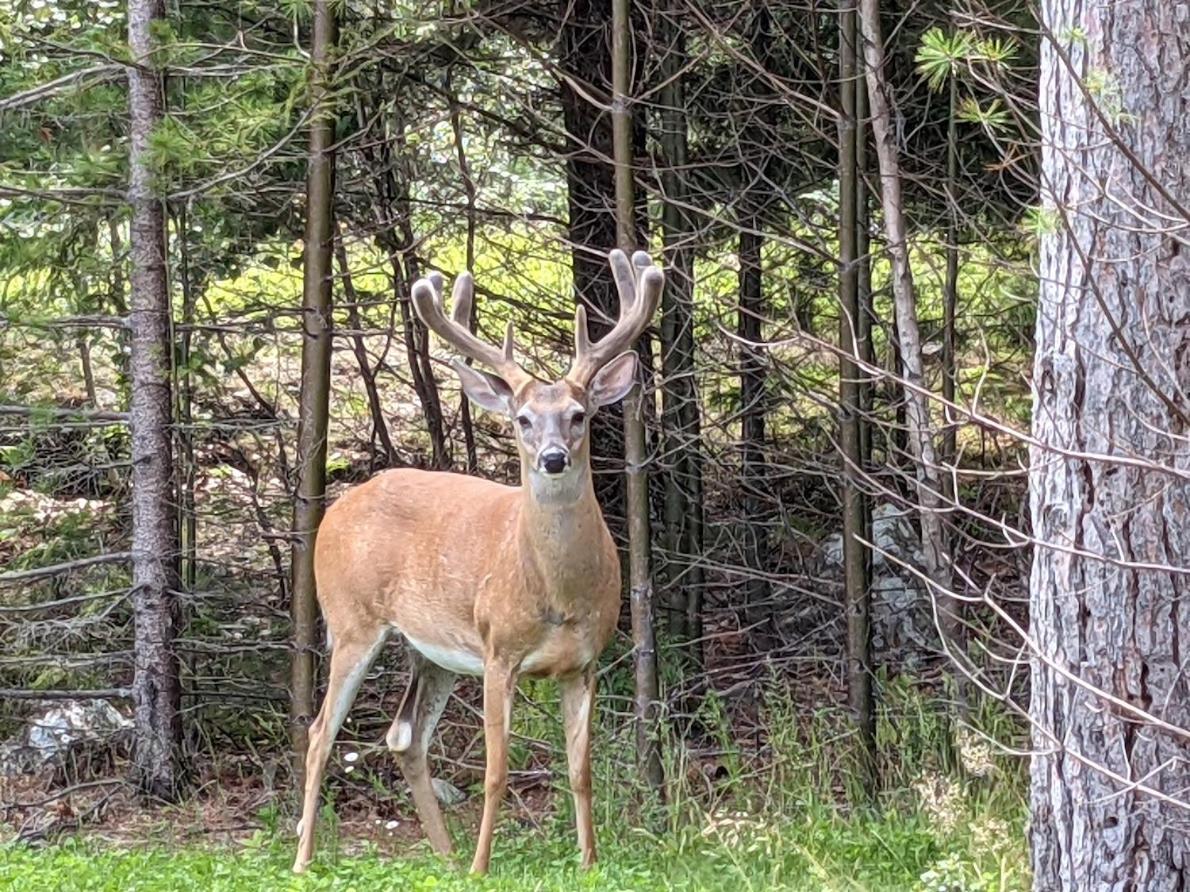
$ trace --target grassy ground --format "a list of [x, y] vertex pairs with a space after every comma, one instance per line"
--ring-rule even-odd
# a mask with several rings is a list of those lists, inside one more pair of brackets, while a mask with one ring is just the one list
[[797, 813], [768, 818], [720, 813], [655, 836], [632, 828], [635, 815], [618, 827], [604, 827], [600, 864], [589, 873], [578, 870], [572, 835], [561, 816], [541, 831], [510, 828], [496, 840], [492, 875], [480, 881], [466, 876], [466, 850], [451, 864], [428, 854], [421, 845], [398, 857], [372, 846], [349, 856], [337, 853], [332, 833], [324, 833], [318, 860], [305, 877], [292, 876], [293, 839], [265, 829], [239, 847], [175, 848], [151, 845], [130, 849], [77, 840], [43, 849], [0, 848], [0, 889], [72, 892], [140, 892], [284, 890], [627, 890], [666, 889], [911, 890], [923, 892], [985, 892], [1027, 889], [1021, 821], [1011, 817], [972, 814], [964, 806], [977, 804], [958, 800], [916, 810], [844, 817], [832, 806], [809, 803]]
[[[202, 796], [156, 811], [116, 811], [81, 837], [39, 849], [4, 844], [0, 824], [0, 890], [80, 892], [255, 892], [259, 890], [652, 890], [803, 890], [807, 892], [1022, 892], [1029, 888], [1024, 763], [997, 751], [980, 733], [961, 728], [950, 745], [939, 713], [908, 684], [883, 684], [877, 736], [882, 785], [877, 807], [853, 810], [844, 804], [865, 798], [856, 785], [845, 723], [833, 711], [806, 712], [780, 687], [772, 686], [759, 716], [767, 733], [764, 759], [741, 749], [729, 723], [709, 712], [705, 723], [719, 738], [714, 782], [698, 782], [699, 770], [676, 740], [665, 746], [669, 803], [642, 810], [643, 795], [621, 757], [630, 752], [629, 727], [607, 737], [596, 752], [596, 815], [601, 861], [592, 872], [579, 871], [570, 806], [564, 786], [506, 804], [494, 846], [491, 877], [476, 880], [465, 874], [475, 837], [479, 797], [448, 812], [455, 835], [457, 858], [447, 862], [430, 854], [398, 789], [382, 791], [383, 814], [327, 804], [321, 812], [316, 860], [307, 876], [290, 874], [294, 850], [292, 803], [280, 797], [264, 807], [238, 804], [228, 784], [212, 783]], [[999, 740], [1013, 740], [1013, 728], [999, 710], [984, 708], [970, 713], [975, 727]], [[542, 725], [534, 734], [551, 740], [558, 728]], [[369, 759], [355, 761], [356, 774], [368, 772]], [[216, 828], [238, 832], [216, 836]]]

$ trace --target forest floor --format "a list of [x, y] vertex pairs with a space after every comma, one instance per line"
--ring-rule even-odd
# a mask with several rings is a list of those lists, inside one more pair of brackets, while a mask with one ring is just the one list
[[[668, 835], [633, 834], [625, 827], [604, 830], [600, 863], [591, 871], [579, 870], [572, 836], [559, 827], [543, 832], [510, 826], [497, 836], [491, 876], [479, 881], [465, 873], [471, 837], [459, 838], [460, 852], [452, 863], [431, 855], [420, 842], [352, 842], [349, 855], [333, 843], [324, 847], [307, 876], [295, 877], [290, 872], [295, 842], [287, 835], [259, 831], [243, 843], [176, 848], [150, 840], [133, 848], [86, 837], [42, 849], [0, 847], [0, 889], [67, 892], [174, 892], [189, 889], [222, 892], [257, 890], [454, 890], [589, 890], [668, 889], [906, 890], [910, 892], [1025, 890], [1024, 853], [1009, 834], [976, 842], [971, 833], [941, 834], [922, 821], [898, 815], [844, 819], [813, 811], [778, 823], [755, 818], [719, 818], [702, 827]], [[993, 852], [974, 850], [977, 845], [991, 842]], [[354, 828], [342, 826], [339, 845]]]
[[17, 843], [0, 830], [0, 890], [75, 892], [140, 892], [286, 890], [655, 890], [870, 890], [876, 892], [1015, 892], [1029, 888], [1022, 808], [1013, 783], [959, 785], [940, 774], [912, 789], [882, 796], [882, 808], [849, 812], [805, 789], [769, 790], [766, 797], [710, 808], [691, 799], [648, 810], [623, 790], [596, 806], [601, 860], [591, 872], [579, 869], [567, 794], [539, 787], [510, 798], [497, 831], [490, 877], [475, 880], [466, 873], [479, 816], [478, 796], [448, 811], [456, 845], [455, 858], [445, 861], [429, 851], [415, 820], [401, 812], [399, 821], [361, 802], [340, 802], [322, 809], [316, 860], [307, 874], [296, 878], [290, 871], [296, 843], [290, 821], [276, 804], [261, 805], [255, 789], [238, 796], [223, 788], [207, 787], [179, 805], [145, 809], [118, 793], [100, 819], [78, 833], [41, 847]]

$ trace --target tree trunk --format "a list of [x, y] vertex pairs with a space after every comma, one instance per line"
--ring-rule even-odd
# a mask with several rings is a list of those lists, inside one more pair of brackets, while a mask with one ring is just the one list
[[664, 48], [661, 63], [661, 131], [658, 136], [664, 158], [661, 179], [663, 200], [662, 215], [666, 284], [662, 299], [661, 345], [662, 353], [664, 454], [669, 466], [665, 479], [665, 542], [668, 553], [668, 596], [665, 619], [671, 640], [686, 644], [687, 655], [696, 667], [701, 664], [699, 639], [701, 635], [701, 527], [694, 518], [702, 509], [695, 499], [695, 478], [702, 474], [699, 447], [700, 419], [695, 371], [693, 305], [695, 234], [687, 206], [690, 197], [687, 183], [688, 141], [685, 91], [681, 71], [687, 62], [680, 4], [672, 2], [665, 11]]
[[839, 374], [840, 404], [839, 437], [842, 465], [844, 608], [847, 621], [847, 661], [848, 701], [858, 741], [860, 775], [856, 786], [867, 797], [875, 791], [875, 716], [872, 691], [869, 566], [866, 497], [860, 481], [865, 470], [861, 432], [863, 406], [860, 391], [860, 371], [855, 358], [863, 358], [857, 239], [858, 189], [856, 99], [857, 66], [856, 57], [857, 30], [854, 0], [844, 0], [840, 9], [839, 225], [839, 339], [840, 351]]
[[[766, 515], [769, 501], [765, 453], [767, 400], [765, 383], [766, 367], [763, 349], [757, 345], [763, 340], [764, 300], [763, 296], [762, 255], [766, 209], [771, 191], [768, 181], [771, 141], [775, 128], [771, 90], [755, 75], [745, 98], [752, 106], [748, 108], [741, 148], [741, 173], [744, 183], [737, 214], [739, 230], [739, 278], [737, 328], [739, 346], [741, 472], [743, 559], [748, 575], [744, 583], [743, 598], [747, 623], [763, 648], [774, 632], [770, 585], [766, 575], [769, 562]], [[771, 15], [766, 5], [758, 2], [751, 11], [747, 36], [756, 63], [768, 69], [770, 63]]]
[[[1041, 287], [1036, 329], [1031, 504], [1035, 548], [1031, 585], [1033, 763], [1031, 837], [1035, 888], [1047, 890], [1183, 890], [1190, 874], [1187, 792], [1190, 787], [1190, 704], [1184, 648], [1189, 640], [1190, 452], [1186, 449], [1190, 288], [1185, 197], [1190, 194], [1190, 61], [1179, 4], [1122, 0], [1109, 4], [1077, 0], [1049, 0], [1044, 5], [1041, 63], [1042, 198], [1054, 228], [1040, 239]], [[1111, 88], [1090, 94], [1088, 83], [1106, 72]]]
[[[653, 609], [654, 590], [650, 563], [649, 480], [640, 384], [626, 398], [623, 416], [625, 448], [627, 525], [629, 537], [629, 578], [634, 652], [637, 767], [649, 788], [663, 796], [663, 773], [657, 742], [659, 692]], [[613, 87], [613, 132], [617, 233], [620, 247], [630, 255], [636, 246], [636, 211], [634, 189], [633, 124], [629, 105], [632, 96], [630, 0], [613, 0], [612, 49]], [[642, 359], [647, 371], [647, 354]]]
[[[859, 355], [870, 368], [876, 365], [875, 345], [872, 333], [876, 318], [871, 284], [870, 191], [867, 180], [869, 169], [867, 133], [867, 93], [860, 42], [858, 13], [855, 22], [857, 75], [855, 83], [855, 117], [856, 121], [855, 158], [857, 177], [855, 194], [856, 204], [856, 240], [858, 320]], [[873, 435], [874, 381], [870, 373], [864, 372], [860, 378], [858, 399], [860, 406], [859, 429], [861, 464], [865, 481], [871, 488], [875, 469], [873, 458]], [[862, 499], [864, 510], [864, 539], [872, 543], [872, 498]], [[868, 548], [866, 576], [870, 584], [873, 554]]]
[[[401, 335], [413, 388], [421, 406], [431, 444], [431, 467], [448, 470], [452, 463], [441, 404], [429, 351], [429, 333], [412, 312], [410, 292], [420, 273], [415, 255], [416, 241], [411, 221], [410, 172], [400, 167], [407, 162], [408, 151], [404, 116], [399, 106], [394, 109], [379, 145], [362, 147], [362, 152], [372, 166], [372, 180], [376, 194], [375, 211], [377, 222], [376, 243], [388, 254], [394, 303], [401, 316]], [[375, 96], [378, 103], [387, 103], [386, 85], [382, 78], [369, 93], [361, 89], [356, 96], [356, 114], [361, 131], [378, 112], [365, 106], [365, 97]]]
[[170, 801], [178, 796], [184, 776], [180, 758], [181, 728], [181, 693], [175, 639], [179, 619], [177, 562], [179, 550], [170, 428], [172, 421], [172, 349], [170, 305], [166, 264], [166, 230], [163, 204], [155, 189], [149, 141], [163, 114], [162, 86], [153, 32], [165, 16], [159, 0], [130, 0], [128, 6], [129, 46], [133, 65], [128, 69], [131, 131], [129, 199], [133, 210], [130, 228], [131, 274], [130, 278], [131, 388], [130, 413], [132, 477], [132, 595], [135, 641], [133, 696], [135, 711], [134, 773], [138, 788], [151, 796]]
[[948, 211], [946, 257], [946, 268], [943, 293], [942, 395], [944, 400], [943, 413], [944, 423], [941, 455], [944, 492], [947, 503], [953, 503], [955, 496], [953, 467], [956, 459], [956, 426], [951, 408], [956, 396], [956, 343], [955, 334], [959, 265], [959, 216], [957, 187], [958, 171], [957, 134], [958, 101], [957, 94], [957, 78], [953, 71], [949, 79], [947, 146], [947, 191]]
[[443, 412], [430, 356], [429, 332], [412, 311], [410, 295], [413, 283], [421, 276], [415, 253], [416, 240], [412, 224], [412, 204], [410, 194], [412, 174], [407, 167], [409, 154], [404, 117], [399, 114], [393, 124], [395, 132], [392, 144], [384, 146], [387, 162], [384, 168], [388, 200], [384, 211], [400, 240], [394, 239], [387, 229], [381, 237], [388, 247], [396, 292], [403, 324], [403, 332], [407, 358], [415, 389], [422, 407], [431, 443], [432, 466], [437, 469], [449, 469], [452, 464]]
[[[574, 86], [575, 82], [592, 95], [607, 97], [611, 91], [611, 57], [607, 25], [612, 16], [611, 0], [567, 0], [559, 6], [563, 23], [559, 63], [565, 75], [560, 86], [568, 153], [566, 161], [569, 214], [569, 240], [572, 252], [575, 298], [587, 307], [593, 337], [602, 337], [618, 316], [618, 295], [605, 257], [618, 244], [613, 165], [607, 162], [613, 155], [611, 116], [585, 98]], [[607, 406], [592, 419], [591, 436], [592, 466], [597, 497], [613, 533], [623, 533], [624, 503], [622, 464], [624, 453], [622, 406]]]
[[764, 574], [768, 563], [767, 530], [765, 519], [767, 505], [765, 447], [766, 412], [765, 367], [762, 349], [756, 345], [762, 341], [763, 302], [761, 260], [763, 240], [758, 228], [762, 225], [758, 215], [748, 213], [740, 220], [739, 251], [739, 296], [737, 334], [741, 340], [739, 346], [741, 475], [743, 556], [748, 575], [743, 587], [746, 621], [760, 641], [771, 633], [772, 608], [769, 583]]
[[369, 407], [373, 431], [371, 442], [379, 441], [385, 457], [383, 467], [391, 467], [397, 462], [397, 454], [390, 435], [376, 381], [376, 373], [368, 354], [364, 337], [362, 333], [364, 322], [359, 311], [359, 298], [355, 290], [346, 249], [341, 238], [335, 238], [334, 251], [339, 268], [349, 325], [352, 329], [351, 341]]
[[[446, 70], [447, 91], [450, 97], [450, 117], [460, 175], [463, 182], [467, 203], [467, 225], [465, 262], [467, 271], [474, 274], [476, 236], [477, 232], [477, 189], [467, 156], [463, 133], [461, 112], [451, 85], [452, 68]], [[460, 393], [460, 413], [464, 444], [467, 474], [475, 475], [478, 471], [478, 457], [469, 399], [465, 393]], [[472, 301], [468, 323], [471, 330], [476, 328], [477, 303]], [[465, 361], [468, 365], [473, 364], [469, 356]]]
[[860, 0], [860, 15], [872, 129], [875, 140], [888, 251], [892, 267], [892, 280], [897, 334], [900, 344], [900, 372], [905, 382], [905, 406], [909, 449], [916, 465], [916, 493], [926, 574], [931, 582], [931, 594], [945, 649], [961, 649], [959, 602], [952, 594], [952, 576], [941, 512], [943, 502], [929, 398], [924, 389], [923, 363], [914, 286], [908, 255], [907, 233], [901, 194], [901, 170], [893, 126], [894, 110], [884, 71], [885, 60], [877, 0]]
[[315, 5], [311, 60], [311, 99], [315, 107], [309, 138], [306, 222], [304, 243], [302, 364], [296, 466], [297, 481], [292, 520], [293, 541], [292, 554], [291, 611], [293, 627], [293, 649], [291, 671], [291, 733], [297, 777], [303, 777], [308, 725], [314, 714], [318, 614], [314, 573], [314, 541], [324, 511], [332, 330], [334, 115], [332, 102], [333, 54], [338, 29], [331, 0], [318, 0]]

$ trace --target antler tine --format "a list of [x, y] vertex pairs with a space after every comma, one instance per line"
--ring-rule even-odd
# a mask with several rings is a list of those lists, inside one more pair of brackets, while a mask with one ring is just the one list
[[585, 305], [579, 304], [576, 308], [574, 330], [575, 354], [576, 358], [585, 354], [589, 351], [591, 346]]
[[[618, 318], [622, 321], [635, 305], [637, 297], [637, 278], [626, 254], [621, 249], [613, 249], [609, 254], [609, 261], [616, 284], [620, 303]], [[636, 252], [642, 254], [645, 252]]]
[[[452, 293], [452, 303], [451, 320], [456, 326], [460, 326], [471, 332], [471, 309], [474, 293], [473, 281], [470, 274], [465, 273], [458, 276], [455, 281]], [[437, 291], [441, 295], [441, 287]]]
[[465, 272], [456, 277], [452, 298], [453, 308], [449, 319], [445, 314], [441, 302], [442, 281], [440, 276], [420, 279], [412, 287], [411, 296], [416, 314], [427, 327], [465, 356], [488, 366], [515, 389], [530, 376], [516, 363], [513, 351], [512, 323], [508, 324], [502, 349], [484, 342], [474, 335], [470, 328], [470, 313], [474, 292], [473, 277]]
[[636, 251], [632, 256], [632, 264], [635, 275], [635, 281], [637, 289], [640, 289], [643, 275], [646, 270], [654, 266], [653, 262], [649, 254], [644, 251]]
[[631, 262], [623, 251], [615, 250], [609, 253], [609, 261], [620, 297], [620, 310], [617, 322], [603, 338], [592, 344], [587, 330], [585, 309], [581, 305], [576, 309], [575, 356], [567, 378], [581, 386], [586, 386], [601, 367], [631, 346], [647, 328], [657, 308], [664, 282], [664, 276], [645, 251], [635, 252]]

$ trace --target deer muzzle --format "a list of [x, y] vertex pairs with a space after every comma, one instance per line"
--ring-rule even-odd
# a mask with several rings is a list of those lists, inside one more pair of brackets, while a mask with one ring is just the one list
[[562, 474], [570, 467], [571, 463], [568, 450], [555, 445], [551, 445], [544, 448], [538, 453], [537, 462], [539, 470], [543, 473], [550, 475]]

